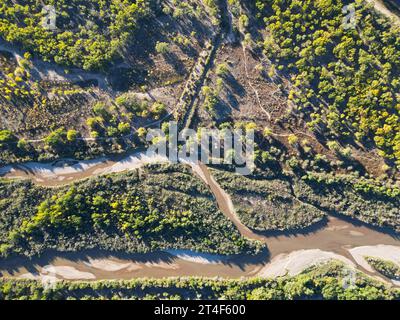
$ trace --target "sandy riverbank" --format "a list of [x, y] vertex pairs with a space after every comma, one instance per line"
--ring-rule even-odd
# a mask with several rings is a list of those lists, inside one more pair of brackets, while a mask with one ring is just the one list
[[328, 262], [332, 260], [337, 260], [343, 262], [347, 267], [355, 268], [355, 264], [350, 260], [340, 255], [330, 252], [315, 249], [313, 250], [301, 250], [292, 252], [288, 254], [281, 254], [277, 256], [259, 272], [258, 276], [271, 278], [288, 275], [293, 276], [297, 275], [306, 269], [312, 266]]

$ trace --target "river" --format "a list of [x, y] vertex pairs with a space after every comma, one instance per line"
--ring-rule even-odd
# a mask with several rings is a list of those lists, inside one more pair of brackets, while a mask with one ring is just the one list
[[[216, 182], [205, 165], [189, 163], [196, 175], [207, 184], [214, 195], [220, 209], [235, 225], [243, 236], [265, 242], [269, 249], [255, 257], [243, 255], [227, 257], [184, 251], [171, 250], [167, 252], [157, 252], [146, 254], [129, 254], [92, 250], [76, 253], [47, 252], [40, 257], [31, 260], [24, 258], [10, 258], [0, 261], [0, 274], [5, 277], [78, 280], [113, 279], [128, 279], [146, 277], [154, 277], [159, 278], [181, 276], [197, 276], [235, 278], [257, 276], [278, 276], [287, 273], [294, 275], [312, 264], [332, 259], [337, 259], [372, 276], [378, 277], [354, 252], [372, 252], [374, 256], [388, 259], [400, 264], [400, 240], [397, 235], [386, 230], [372, 227], [354, 220], [337, 216], [330, 216], [313, 226], [297, 232], [255, 232], [244, 226], [236, 215], [232, 202], [229, 196]], [[9, 179], [22, 178], [31, 179], [40, 186], [55, 187], [98, 175], [122, 172], [139, 168], [144, 164], [168, 161], [164, 157], [154, 156], [150, 157], [143, 153], [138, 152], [122, 156], [108, 157], [85, 161], [67, 159], [51, 163], [29, 163], [5, 166], [0, 169], [0, 176]]]

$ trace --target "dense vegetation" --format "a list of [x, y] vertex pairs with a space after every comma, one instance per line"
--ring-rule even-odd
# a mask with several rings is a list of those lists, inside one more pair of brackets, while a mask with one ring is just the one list
[[[215, 169], [212, 174], [230, 196], [240, 219], [247, 226], [258, 231], [296, 230], [313, 225], [329, 214], [343, 215], [400, 232], [400, 191], [398, 181], [400, 162], [400, 27], [379, 14], [362, 0], [226, 0], [161, 0], [74, 0], [70, 1], [4, 0], [0, 5], [0, 42], [20, 48], [22, 57], [0, 50], [0, 165], [33, 159], [40, 161], [62, 157], [85, 158], [101, 154], [117, 153], [133, 147], [143, 146], [148, 127], [158, 126], [165, 130], [164, 120], [174, 115], [182, 127], [209, 127], [256, 129], [255, 162], [258, 168], [253, 175], [246, 177]], [[263, 245], [243, 238], [217, 208], [211, 193], [187, 168], [176, 166], [150, 166], [128, 174], [97, 177], [54, 189], [36, 186], [32, 182], [0, 180], [0, 255], [36, 256], [47, 250], [74, 251], [95, 248], [112, 251], [143, 252], [173, 248], [224, 254], [257, 253]], [[237, 280], [180, 279], [170, 280], [136, 280], [120, 282], [60, 283], [50, 289], [35, 281], [0, 280], [0, 298], [94, 299], [117, 298], [148, 299], [178, 298], [237, 299], [399, 299], [399, 292], [360, 276], [355, 287], [344, 288], [345, 271], [336, 264], [318, 269], [313, 269], [293, 278]], [[399, 266], [383, 260], [367, 257], [372, 267], [390, 279], [399, 280]], [[55, 5], [57, 30], [43, 28], [44, 4]], [[355, 26], [345, 26], [344, 5], [354, 5], [356, 17]], [[205, 110], [211, 120], [203, 124], [199, 113]], [[55, 82], [43, 70], [62, 74]], [[166, 104], [158, 100], [159, 95], [171, 103]], [[117, 85], [108, 82], [114, 75]], [[85, 81], [69, 81], [82, 77]]]
[[206, 186], [193, 177], [188, 168], [177, 166], [150, 166], [143, 170], [123, 175], [103, 176], [56, 189], [40, 188], [29, 182], [0, 182], [0, 205], [1, 251], [2, 255], [17, 254], [29, 256], [36, 255], [48, 249], [63, 251], [75, 251], [92, 248], [96, 248], [115, 251], [136, 252], [145, 252], [168, 248], [189, 249], [197, 251], [225, 254], [255, 253], [261, 248], [261, 244], [243, 239], [235, 228], [216, 207]]
[[48, 12], [43, 9], [42, 1], [32, 0], [15, 1], [7, 0], [0, 5], [0, 36], [10, 42], [22, 44], [24, 48], [38, 53], [47, 60], [53, 60], [57, 63], [72, 66], [77, 66], [87, 69], [96, 69], [103, 68], [106, 64], [118, 55], [137, 27], [138, 20], [148, 14], [150, 1], [145, 0], [129, 1], [125, 0], [87, 1], [78, 0], [70, 1], [48, 1], [48, 5], [54, 5], [56, 12], [56, 30], [48, 30], [42, 26], [43, 19], [47, 17]]
[[372, 180], [357, 178], [350, 176], [310, 173], [298, 179], [294, 185], [294, 191], [298, 198], [311, 204], [329, 213], [344, 215], [358, 219], [366, 223], [382, 227], [388, 227], [400, 233], [400, 206], [399, 189], [395, 187], [390, 187], [379, 184]]
[[396, 280], [400, 280], [400, 266], [391, 261], [389, 261], [382, 259], [374, 257], [365, 257], [366, 261], [377, 271], [383, 275], [390, 279]]
[[213, 170], [212, 173], [216, 180], [221, 186], [231, 197], [237, 213], [243, 223], [253, 229], [258, 230], [283, 230], [298, 229], [309, 226], [317, 222], [323, 218], [325, 214], [313, 206], [298, 200], [292, 193], [290, 187], [290, 183], [282, 177], [277, 177], [269, 179], [258, 176], [253, 176], [247, 177], [223, 171]]
[[387, 227], [399, 232], [400, 218], [400, 210], [399, 189], [395, 187], [388, 187], [371, 180], [364, 179], [343, 175], [332, 175], [321, 173], [307, 173], [303, 175], [296, 175], [292, 173], [279, 173], [271, 171], [257, 171], [251, 176], [244, 176], [235, 174], [228, 171], [213, 170], [213, 174], [220, 185], [231, 197], [236, 210], [242, 222], [251, 228], [257, 230], [284, 230], [297, 229], [309, 226], [319, 221], [327, 214], [335, 214], [348, 216], [376, 226]]
[[76, 299], [210, 299], [239, 300], [243, 299], [254, 300], [279, 299], [324, 299], [355, 300], [400, 299], [400, 292], [395, 289], [391, 289], [376, 281], [359, 274], [353, 284], [346, 284], [348, 272], [340, 263], [333, 263], [310, 269], [295, 277], [287, 277], [275, 279], [264, 279], [258, 278], [242, 280], [223, 280], [196, 278], [184, 278], [157, 280], [153, 279], [141, 279], [126, 281], [74, 282], [59, 282], [52, 286], [44, 287], [40, 282], [29, 280], [0, 280], [0, 299], [49, 299], [53, 300]]
[[[44, 161], [61, 157], [84, 158], [119, 152], [138, 146], [147, 126], [157, 126], [171, 112], [180, 96], [184, 81], [203, 47], [210, 39], [212, 33], [217, 27], [210, 22], [218, 16], [218, 7], [214, 0], [199, 4], [197, 0], [184, 1], [166, 0], [159, 1], [147, 0], [101, 1], [44, 1], [8, 1], [0, 6], [0, 41], [0, 131], [6, 130], [13, 139], [0, 139], [0, 163], [18, 162], [32, 160]], [[45, 30], [40, 21], [45, 13], [41, 11], [45, 4], [55, 5], [57, 17], [57, 30]], [[100, 72], [89, 72], [72, 66], [88, 69], [101, 69]], [[101, 47], [95, 50], [91, 45]], [[51, 62], [43, 63], [42, 58]]]
[[[400, 164], [400, 137], [399, 104], [397, 94], [400, 87], [400, 47], [399, 26], [380, 16], [363, 1], [321, 0], [316, 1], [280, 0], [256, 1], [260, 14], [266, 22], [268, 36], [264, 41], [264, 51], [276, 68], [289, 77], [293, 85], [289, 98], [296, 106], [298, 111], [307, 115], [309, 128], [316, 132], [323, 133], [344, 141], [349, 137], [360, 143], [368, 144], [373, 143], [379, 148], [381, 155]], [[350, 3], [356, 7], [356, 27], [345, 28], [343, 21], [345, 16], [341, 9]]]
[[[83, 155], [116, 152], [140, 144], [140, 135], [135, 135], [134, 124], [139, 127], [137, 131], [144, 130], [140, 125], [158, 121], [167, 114], [167, 106], [163, 103], [154, 99], [144, 98], [138, 98], [137, 94], [131, 93], [121, 94], [114, 99], [106, 98], [92, 87], [84, 89], [80, 86], [66, 83], [60, 84], [34, 80], [30, 77], [30, 73], [33, 68], [29, 53], [22, 59], [3, 59], [0, 52], [0, 68], [0, 110], [5, 116], [0, 126], [15, 121], [21, 122], [16, 131], [8, 129], [0, 130], [0, 163], [29, 160], [43, 160], [62, 156], [79, 157]], [[22, 132], [27, 132], [42, 135], [43, 139], [34, 139], [18, 138]], [[68, 114], [79, 112], [79, 117], [68, 118], [63, 116], [65, 111]], [[28, 115], [30, 121], [20, 121]], [[44, 136], [38, 132], [49, 132]]]

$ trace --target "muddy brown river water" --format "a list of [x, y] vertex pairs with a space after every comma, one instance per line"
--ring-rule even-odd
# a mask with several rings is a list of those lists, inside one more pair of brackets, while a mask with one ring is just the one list
[[[312, 263], [324, 261], [330, 258], [338, 259], [369, 274], [374, 275], [370, 270], [366, 270], [353, 256], [349, 250], [356, 247], [372, 247], [383, 255], [391, 254], [396, 263], [400, 263], [400, 240], [397, 235], [386, 230], [371, 227], [351, 219], [330, 216], [312, 227], [297, 232], [272, 232], [264, 233], [254, 232], [242, 224], [236, 214], [229, 195], [216, 183], [205, 165], [191, 163], [192, 170], [211, 188], [220, 209], [236, 226], [243, 236], [265, 242], [269, 249], [255, 257], [244, 255], [227, 257], [175, 250], [145, 254], [120, 254], [94, 250], [76, 253], [47, 252], [39, 258], [30, 259], [20, 258], [11, 258], [0, 261], [0, 274], [5, 277], [32, 278], [48, 279], [55, 278], [73, 280], [84, 279], [88, 280], [103, 279], [128, 279], [144, 277], [153, 277], [157, 278], [181, 276], [197, 276], [235, 278], [255, 276], [265, 273], [278, 275], [275, 270], [280, 270], [284, 273], [304, 269]], [[149, 157], [142, 153], [135, 153], [127, 156], [86, 161], [63, 160], [52, 164], [30, 163], [0, 167], [0, 176], [10, 179], [27, 178], [42, 186], [54, 187], [97, 175], [121, 172], [136, 169], [145, 164], [166, 161], [163, 157]]]

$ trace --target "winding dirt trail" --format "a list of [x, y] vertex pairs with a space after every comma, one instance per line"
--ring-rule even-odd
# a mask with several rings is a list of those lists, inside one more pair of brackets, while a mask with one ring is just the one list
[[253, 91], [255, 95], [257, 102], [260, 108], [267, 116], [269, 121], [271, 121], [272, 118], [270, 113], [264, 108], [259, 97], [259, 95], [258, 91], [254, 86], [251, 80], [250, 74], [249, 73], [247, 59], [247, 55], [246, 51], [247, 49], [244, 43], [242, 41], [242, 46], [244, 62], [246, 78], [250, 87]]
[[[109, 90], [108, 89], [108, 81], [106, 76], [100, 73], [86, 71], [79, 69], [75, 68], [71, 69], [71, 73], [65, 73], [65, 68], [61, 67], [54, 63], [50, 62], [46, 62], [40, 59], [35, 57], [32, 61], [34, 66], [31, 72], [34, 79], [45, 79], [51, 81], [70, 82], [74, 82], [95, 80], [99, 88], [105, 91]], [[17, 49], [12, 45], [1, 39], [0, 40], [0, 51], [8, 52], [14, 56], [17, 61], [23, 57], [24, 51]]]

